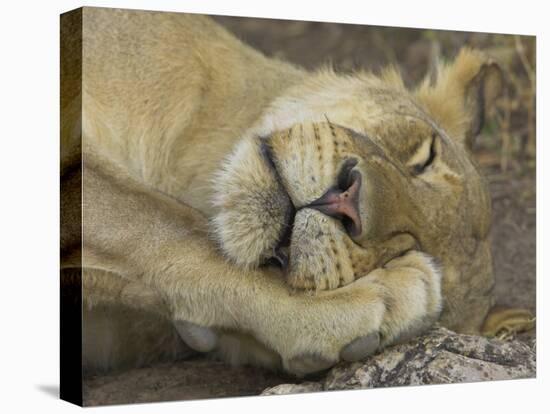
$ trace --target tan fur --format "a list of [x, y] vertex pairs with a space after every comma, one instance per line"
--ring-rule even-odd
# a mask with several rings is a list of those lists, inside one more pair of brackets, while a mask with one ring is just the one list
[[[83, 72], [82, 97], [84, 298], [93, 322], [93, 309], [110, 305], [133, 307], [173, 321], [184, 321], [213, 329], [219, 337], [214, 353], [233, 363], [249, 362], [306, 374], [298, 357], [313, 355], [334, 365], [344, 346], [359, 337], [378, 332], [383, 346], [420, 332], [435, 321], [443, 306], [442, 323], [460, 331], [477, 332], [493, 301], [493, 279], [488, 238], [490, 211], [488, 191], [463, 142], [478, 113], [470, 99], [481, 86], [488, 105], [498, 86], [493, 72], [484, 73], [485, 58], [480, 53], [464, 50], [452, 65], [440, 67], [436, 84], [424, 83], [415, 91], [407, 91], [397, 71], [389, 68], [379, 77], [366, 73], [342, 76], [327, 70], [311, 73], [253, 51], [204, 16], [86, 8], [83, 12]], [[351, 239], [340, 221], [305, 206], [333, 186], [343, 162], [352, 156], [364, 181], [359, 204], [364, 227], [360, 236]], [[269, 258], [285, 227], [285, 215], [292, 204], [297, 209], [289, 248], [290, 266], [288, 272], [260, 265]], [[68, 147], [79, 141], [77, 117], [71, 116], [75, 98], [66, 103], [62, 143]], [[420, 176], [410, 170], [428, 156], [432, 137], [438, 157]], [[261, 145], [266, 142], [273, 154], [276, 172], [266, 164]], [[156, 330], [159, 336], [173, 335], [174, 329]], [[126, 351], [140, 353], [138, 339]]]

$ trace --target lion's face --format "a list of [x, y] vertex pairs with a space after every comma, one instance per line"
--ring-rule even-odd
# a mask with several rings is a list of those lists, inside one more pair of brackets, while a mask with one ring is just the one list
[[428, 89], [436, 86], [426, 86], [415, 95], [387, 75], [386, 79], [367, 77], [354, 81], [351, 88], [348, 79], [330, 79], [332, 87], [338, 91], [326, 102], [314, 92], [304, 100], [288, 99], [293, 105], [297, 102], [308, 109], [293, 116], [279, 112], [287, 110], [284, 100], [276, 104], [270, 119], [240, 142], [217, 177], [217, 204], [219, 211], [214, 220], [217, 236], [226, 255], [240, 265], [255, 266], [277, 263], [282, 269], [290, 285], [297, 288], [316, 289], [333, 289], [349, 283], [411, 249], [421, 250], [434, 257], [442, 269], [449, 311], [459, 307], [466, 301], [476, 302], [475, 313], [490, 305], [488, 297], [493, 284], [487, 238], [490, 220], [490, 204], [486, 187], [471, 159], [466, 143], [469, 134], [466, 111], [462, 108], [453, 116], [439, 114]]

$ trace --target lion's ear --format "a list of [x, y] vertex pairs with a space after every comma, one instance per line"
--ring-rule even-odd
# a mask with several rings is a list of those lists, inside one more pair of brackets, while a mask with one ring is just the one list
[[469, 126], [465, 133], [466, 144], [471, 148], [474, 138], [480, 133], [484, 123], [486, 115], [500, 94], [503, 87], [503, 79], [502, 70], [494, 61], [482, 64], [476, 76], [470, 81], [465, 90], [465, 110], [467, 111], [469, 119]]
[[466, 146], [471, 147], [474, 139], [481, 131], [487, 113], [501, 92], [503, 85], [503, 75], [499, 66], [480, 52], [466, 48], [461, 50], [455, 61], [449, 64], [443, 64], [438, 67], [435, 77], [431, 77], [422, 82], [417, 91], [418, 98], [426, 107], [432, 117], [453, 137], [462, 141]]

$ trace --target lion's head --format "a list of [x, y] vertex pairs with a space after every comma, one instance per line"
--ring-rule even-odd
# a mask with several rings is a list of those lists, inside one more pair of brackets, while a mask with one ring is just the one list
[[422, 250], [433, 257], [442, 268], [445, 303], [443, 322], [453, 328], [464, 331], [477, 329], [492, 303], [493, 278], [488, 238], [490, 222], [490, 200], [486, 186], [470, 155], [471, 140], [479, 133], [487, 109], [499, 92], [502, 82], [500, 69], [478, 52], [464, 49], [452, 64], [441, 65], [436, 73], [414, 90], [407, 89], [397, 71], [390, 69], [377, 76], [366, 74], [339, 76], [327, 70], [313, 75], [275, 101], [259, 122], [239, 143], [216, 177], [216, 203], [218, 211], [214, 218], [216, 233], [225, 254], [239, 265], [256, 266], [275, 262], [281, 266], [291, 287], [309, 289], [333, 289], [349, 283], [411, 249]]

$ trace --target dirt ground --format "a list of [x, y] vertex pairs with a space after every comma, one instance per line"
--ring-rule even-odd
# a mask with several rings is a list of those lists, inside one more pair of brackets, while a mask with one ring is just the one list
[[[407, 83], [412, 84], [418, 81], [433, 63], [435, 57], [452, 57], [463, 44], [481, 47], [491, 52], [502, 63], [507, 74], [509, 91], [501, 100], [493, 121], [484, 130], [477, 146], [475, 155], [490, 184], [494, 210], [492, 236], [495, 270], [497, 280], [496, 293], [498, 303], [527, 308], [535, 313], [536, 249], [536, 212], [534, 110], [534, 38], [500, 35], [434, 31], [289, 21], [216, 17], [218, 21], [243, 40], [270, 56], [287, 60], [310, 69], [329, 63], [342, 72], [362, 68], [376, 70], [388, 63], [399, 63]], [[191, 360], [149, 367], [117, 375], [85, 379], [85, 400], [87, 405], [251, 395], [257, 395], [265, 388], [289, 381], [289, 377], [251, 368], [231, 368], [219, 363], [197, 358]], [[530, 332], [521, 338], [533, 338], [536, 332]]]

